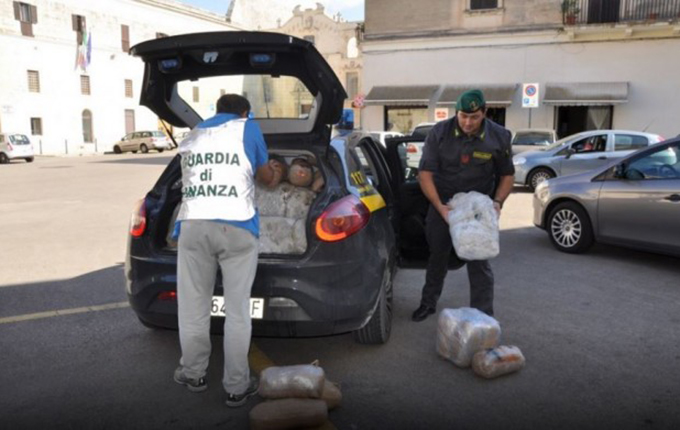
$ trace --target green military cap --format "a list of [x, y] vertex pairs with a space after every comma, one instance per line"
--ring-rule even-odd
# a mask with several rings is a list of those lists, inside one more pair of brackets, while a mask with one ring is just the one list
[[457, 110], [467, 113], [472, 113], [486, 106], [484, 96], [481, 90], [477, 89], [473, 89], [464, 92], [458, 97], [456, 107]]

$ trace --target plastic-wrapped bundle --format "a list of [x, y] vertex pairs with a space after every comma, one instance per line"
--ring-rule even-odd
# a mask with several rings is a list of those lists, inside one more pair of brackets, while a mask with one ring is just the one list
[[294, 398], [313, 398], [317, 399], [322, 396], [325, 379], [325, 375], [323, 369], [317, 366], [311, 365], [296, 365], [292, 366], [270, 367], [262, 371], [260, 378], [259, 395], [264, 398], [269, 399]]
[[520, 349], [515, 346], [498, 346], [498, 347], [477, 352], [473, 357], [472, 364], [473, 371], [480, 376], [489, 379], [518, 371], [525, 366], [525, 359]]
[[445, 309], [440, 312], [438, 319], [438, 326], [436, 344], [437, 351], [442, 357], [451, 361], [459, 367], [469, 367], [475, 353], [482, 350], [496, 347], [499, 343], [501, 331], [498, 321], [482, 312], [472, 308], [461, 308], [459, 309]]
[[471, 261], [478, 260], [485, 260], [496, 257], [499, 253], [499, 231], [497, 214], [493, 206], [493, 201], [486, 195], [474, 191], [467, 193], [457, 193], [447, 204], [451, 209], [448, 216], [449, 227], [452, 240], [456, 253], [460, 259]]
[[332, 410], [340, 406], [342, 399], [342, 394], [338, 385], [326, 379], [324, 385], [321, 399], [325, 401], [329, 410]]
[[293, 234], [296, 220], [283, 217], [278, 217], [270, 216], [268, 217], [262, 217], [260, 221], [260, 236], [259, 253], [265, 253], [288, 254], [299, 254], [304, 253], [306, 246], [306, 239], [304, 243], [296, 241]]
[[283, 430], [316, 427], [323, 425], [327, 421], [328, 415], [328, 409], [324, 400], [312, 399], [306, 399], [290, 398], [263, 402], [255, 406], [249, 413], [251, 430]]
[[311, 189], [299, 187], [292, 187], [292, 189], [286, 193], [285, 200], [285, 216], [289, 218], [300, 219], [306, 219], [310, 207], [316, 196], [316, 195]]
[[285, 216], [285, 209], [284, 198], [287, 192], [287, 187], [283, 187], [281, 184], [271, 189], [258, 184], [256, 191], [256, 201], [259, 212], [261, 216], [272, 216], [281, 217]]

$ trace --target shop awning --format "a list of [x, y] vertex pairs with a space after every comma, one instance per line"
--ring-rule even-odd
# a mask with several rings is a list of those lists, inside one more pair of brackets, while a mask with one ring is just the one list
[[438, 105], [455, 106], [458, 97], [465, 91], [472, 89], [479, 89], [483, 92], [487, 106], [511, 106], [513, 98], [518, 85], [514, 84], [500, 85], [447, 85], [436, 104]]
[[608, 105], [624, 103], [628, 102], [628, 82], [604, 82], [600, 83], [547, 83], [543, 103], [555, 105], [574, 106], [603, 105]]
[[438, 90], [439, 86], [435, 85], [422, 85], [420, 86], [374, 86], [369, 92], [364, 101], [365, 105], [387, 105], [391, 106], [420, 105], [428, 105], [434, 93]]

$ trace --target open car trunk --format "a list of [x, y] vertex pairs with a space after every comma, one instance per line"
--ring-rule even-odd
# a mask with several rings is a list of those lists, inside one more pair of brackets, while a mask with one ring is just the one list
[[[310, 186], [297, 186], [292, 184], [284, 177], [280, 183], [271, 189], [260, 184], [256, 185], [256, 206], [259, 210], [260, 224], [259, 253], [264, 254], [291, 255], [300, 255], [305, 253], [308, 244], [307, 231], [309, 212], [318, 195], [324, 190], [313, 191]], [[169, 193], [167, 212], [172, 211], [172, 215], [167, 225], [165, 236], [165, 251], [177, 252], [177, 242], [173, 235], [174, 228], [181, 201], [181, 186], [176, 182]], [[289, 167], [294, 159], [304, 158], [315, 166], [316, 162], [311, 152], [282, 150], [276, 152], [270, 151], [270, 156], [276, 155], [284, 159]], [[313, 172], [318, 171], [318, 167], [313, 167]]]

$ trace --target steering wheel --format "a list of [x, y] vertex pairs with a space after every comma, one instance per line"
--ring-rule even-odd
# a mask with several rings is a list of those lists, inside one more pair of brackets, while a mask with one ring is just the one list
[[664, 164], [659, 167], [659, 175], [665, 178], [675, 178], [680, 177], [677, 170], [672, 166], [668, 164]]

